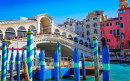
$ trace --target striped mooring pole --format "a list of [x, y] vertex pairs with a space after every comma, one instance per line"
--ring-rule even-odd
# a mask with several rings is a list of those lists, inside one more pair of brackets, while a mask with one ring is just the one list
[[7, 72], [8, 70], [8, 61], [9, 49], [7, 47], [7, 56], [6, 60], [7, 60], [6, 72], [9, 73]]
[[86, 78], [86, 72], [85, 65], [85, 61], [84, 54], [82, 52], [81, 54], [82, 66], [82, 74], [84, 81]]
[[95, 81], [99, 81], [99, 69], [98, 56], [98, 46], [97, 39], [98, 39], [95, 33], [93, 39], [94, 52], [94, 62], [95, 74]]
[[32, 30], [31, 32], [31, 26], [30, 26], [28, 31], [27, 34], [27, 60], [26, 60], [28, 67], [28, 71], [30, 79], [30, 81], [32, 81], [33, 71], [32, 73], [33, 69], [32, 71], [33, 67], [33, 56], [34, 58], [33, 53], [33, 36], [34, 34]]
[[59, 57], [58, 50], [55, 51], [54, 60], [54, 71], [55, 81], [59, 81]]
[[45, 81], [45, 54], [43, 50], [41, 50], [40, 62], [41, 70], [41, 81]]
[[78, 52], [77, 51], [77, 47], [76, 49], [75, 47], [73, 56], [74, 62], [74, 77], [75, 81], [80, 81], [80, 61]]
[[23, 47], [22, 51], [21, 62], [21, 69], [23, 69], [23, 61], [25, 61], [24, 54], [25, 56], [24, 49]]
[[34, 66], [38, 65], [37, 64], [37, 58], [36, 60], [37, 54], [37, 47], [34, 47]]
[[102, 60], [103, 74], [103, 81], [110, 81], [110, 59], [109, 48], [105, 45], [104, 44], [102, 56]]
[[61, 49], [59, 40], [58, 38], [57, 47], [57, 48], [59, 56], [59, 75], [60, 79], [62, 79], [61, 72]]
[[10, 81], [13, 81], [13, 61], [14, 55], [13, 57], [14, 51], [14, 47], [12, 47], [12, 51], [10, 61]]
[[18, 48], [17, 50], [17, 57], [16, 61], [17, 67], [17, 81], [20, 81], [20, 56]]
[[2, 41], [2, 64], [1, 69], [2, 67], [1, 74], [1, 81], [6, 81], [6, 76], [7, 78], [6, 72], [7, 74], [6, 70], [7, 66], [6, 68], [7, 64], [6, 65], [7, 60], [7, 56], [6, 58], [7, 54], [7, 38], [6, 40], [4, 35], [4, 39]]

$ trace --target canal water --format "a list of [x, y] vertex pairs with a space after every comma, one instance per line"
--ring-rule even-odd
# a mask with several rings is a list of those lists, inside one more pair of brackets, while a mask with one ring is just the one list
[[[119, 63], [115, 62], [117, 63], [112, 62], [110, 65], [110, 81], [130, 81], [130, 63], [128, 64], [129, 63], [125, 64], [127, 63], [121, 63], [117, 62]], [[82, 78], [81, 76], [81, 81], [95, 81], [95, 77], [93, 76], [88, 76], [87, 75], [86, 80], [82, 80]], [[64, 78], [60, 81], [74, 81], [74, 76], [70, 76], [72, 77]], [[93, 62], [87, 61], [86, 62], [86, 66], [92, 66], [95, 64]], [[100, 81], [104, 81], [101, 79], [103, 79], [102, 75], [100, 75]], [[32, 81], [39, 81], [41, 80], [35, 79]], [[103, 63], [99, 62], [99, 66], [103, 65], [101, 64]], [[56, 81], [54, 80], [46, 80], [49, 81]]]

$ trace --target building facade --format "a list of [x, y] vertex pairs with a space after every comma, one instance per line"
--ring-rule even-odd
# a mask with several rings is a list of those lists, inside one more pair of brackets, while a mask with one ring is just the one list
[[115, 54], [117, 53], [122, 55], [125, 56], [130, 54], [130, 34], [129, 36], [130, 28], [130, 6], [129, 8], [127, 0], [120, 0], [120, 6], [119, 4], [120, 9], [118, 9], [118, 17], [116, 18], [107, 19], [106, 21], [102, 21], [100, 25], [101, 25], [101, 34], [102, 40], [104, 39], [106, 40], [106, 44], [109, 46], [111, 54]]
[[98, 40], [98, 46], [100, 50], [101, 46], [101, 42], [100, 39], [101, 41], [100, 34], [100, 22], [107, 19], [107, 16], [104, 16], [104, 11], [101, 11], [97, 10], [91, 13], [88, 13], [88, 16], [86, 16], [86, 19], [83, 19], [84, 27], [83, 26], [84, 30], [84, 37], [89, 41], [91, 46], [93, 46], [93, 39], [94, 33], [96, 33]]
[[80, 21], [68, 18], [66, 22], [63, 23], [65, 24], [60, 24], [59, 26], [70, 31], [71, 32], [72, 32], [82, 37], [84, 37], [84, 35], [83, 30], [84, 32], [83, 27], [83, 23]]

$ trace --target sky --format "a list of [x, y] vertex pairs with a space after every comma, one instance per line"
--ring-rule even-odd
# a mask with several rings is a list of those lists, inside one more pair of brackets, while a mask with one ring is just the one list
[[[108, 18], [115, 17], [119, 16], [118, 15], [119, 4], [119, 0], [0, 0], [0, 20], [17, 20], [21, 18], [19, 17], [25, 17], [29, 18], [39, 14], [49, 13], [48, 14], [55, 18], [54, 24], [61, 24], [66, 21], [67, 18], [74, 18], [72, 19], [83, 21], [81, 20], [85, 19], [88, 14], [88, 12], [93, 12], [95, 10], [101, 10], [105, 11], [105, 15], [108, 15]], [[130, 0], [128, 0], [128, 3], [130, 3]]]

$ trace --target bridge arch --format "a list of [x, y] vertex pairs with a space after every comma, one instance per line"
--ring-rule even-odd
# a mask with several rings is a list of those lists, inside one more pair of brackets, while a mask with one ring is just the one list
[[51, 23], [50, 19], [49, 19], [46, 17], [42, 17], [40, 20], [40, 33], [51, 33]]
[[74, 41], [78, 43], [78, 38], [76, 37], [75, 36]]
[[16, 33], [14, 29], [11, 27], [10, 27], [6, 29], [5, 34], [5, 35], [7, 39], [11, 38], [16, 37]]
[[24, 26], [20, 26], [17, 31], [19, 37], [20, 36], [25, 36], [26, 34], [26, 28]]
[[83, 46], [83, 40], [81, 40], [80, 39], [79, 44], [82, 44]]
[[59, 29], [55, 29], [54, 34], [59, 35], [60, 35], [60, 33]]
[[62, 32], [62, 36], [65, 37], [66, 37], [66, 32]]
[[0, 40], [3, 39], [3, 35], [1, 29], [0, 32]]
[[36, 27], [34, 25], [30, 25], [31, 27], [31, 31], [32, 29], [33, 33], [37, 33]]

